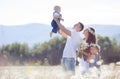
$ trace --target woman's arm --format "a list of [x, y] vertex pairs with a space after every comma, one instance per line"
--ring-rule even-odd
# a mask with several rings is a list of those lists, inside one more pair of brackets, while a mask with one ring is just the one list
[[79, 52], [87, 56], [91, 56], [89, 55], [91, 54], [86, 52], [82, 50]]

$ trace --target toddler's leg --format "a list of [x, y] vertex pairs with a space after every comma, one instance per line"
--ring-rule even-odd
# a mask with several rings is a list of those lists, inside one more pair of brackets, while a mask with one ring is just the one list
[[50, 35], [51, 38], [53, 33], [53, 32], [51, 30]]

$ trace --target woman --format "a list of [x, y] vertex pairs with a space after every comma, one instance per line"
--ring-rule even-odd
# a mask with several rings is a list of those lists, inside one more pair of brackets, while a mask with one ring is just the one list
[[[83, 69], [82, 71], [83, 73], [87, 71], [89, 67], [89, 62], [88, 64], [87, 60], [90, 55], [90, 46], [89, 48], [90, 44], [96, 44], [96, 38], [95, 33], [95, 29], [91, 27], [90, 27], [86, 29], [85, 29], [83, 33], [85, 37], [84, 39], [88, 45], [88, 46], [85, 50], [81, 50], [80, 52], [83, 56], [82, 64], [81, 62], [80, 62]], [[83, 63], [83, 61], [84, 61], [84, 62]]]

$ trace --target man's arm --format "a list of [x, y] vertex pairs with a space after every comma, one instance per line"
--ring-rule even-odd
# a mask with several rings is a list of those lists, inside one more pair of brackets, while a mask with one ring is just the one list
[[61, 30], [60, 29], [60, 33], [63, 37], [67, 38], [67, 34], [66, 34]]
[[56, 22], [59, 28], [66, 34], [70, 36], [71, 36], [71, 31], [67, 29], [58, 21], [56, 17], [54, 19]]

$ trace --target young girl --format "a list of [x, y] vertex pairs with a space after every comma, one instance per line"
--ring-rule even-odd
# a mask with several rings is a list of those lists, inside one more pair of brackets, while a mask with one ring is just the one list
[[87, 62], [89, 63], [89, 67], [97, 67], [98, 69], [99, 65], [98, 66], [97, 62], [99, 59], [100, 46], [96, 44], [91, 44], [90, 47], [90, 51], [91, 55], [88, 57]]
[[[61, 9], [60, 6], [56, 6], [54, 7], [53, 18], [56, 17], [57, 17], [60, 22], [60, 20], [64, 21], [64, 19], [62, 19], [62, 15], [60, 13]], [[59, 32], [60, 34], [60, 32], [59, 28], [57, 24], [54, 20], [54, 18], [51, 23], [51, 25], [53, 28], [51, 32], [50, 33], [50, 37], [52, 37], [52, 34], [55, 33]]]

